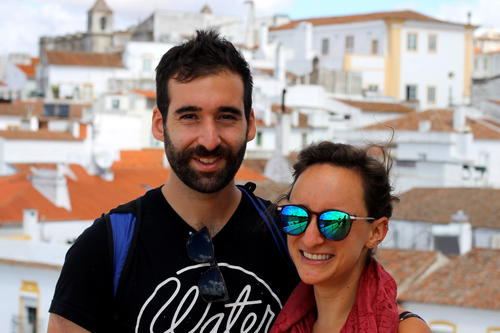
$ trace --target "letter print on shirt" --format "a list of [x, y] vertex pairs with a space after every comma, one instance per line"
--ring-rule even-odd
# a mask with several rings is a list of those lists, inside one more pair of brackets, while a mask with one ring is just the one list
[[200, 274], [206, 270], [209, 264], [199, 264], [186, 267], [176, 272], [175, 276], [170, 277], [159, 283], [142, 306], [136, 320], [135, 332], [165, 333], [184, 332], [190, 333], [241, 332], [267, 332], [282, 307], [280, 300], [267, 283], [254, 273], [241, 267], [224, 263], [218, 263], [226, 282], [230, 298], [227, 303], [206, 303], [201, 297], [197, 284]]

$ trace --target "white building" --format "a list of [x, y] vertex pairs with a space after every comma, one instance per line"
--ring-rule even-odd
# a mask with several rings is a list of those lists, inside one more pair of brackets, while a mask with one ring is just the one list
[[4, 83], [0, 87], [0, 99], [9, 100], [19, 100], [37, 96], [37, 89], [36, 76], [37, 66], [39, 62], [39, 58], [34, 58], [24, 54], [11, 54], [4, 57], [0, 57], [0, 81]]
[[451, 104], [466, 104], [470, 102], [472, 66], [472, 38], [473, 26], [442, 21], [411, 11], [396, 11], [337, 17], [322, 17], [292, 21], [287, 24], [270, 29], [269, 41], [282, 43], [288, 50], [287, 57], [287, 68], [293, 73], [297, 64], [297, 72], [303, 72], [304, 62], [310, 62], [310, 68], [320, 71], [314, 80], [325, 86], [331, 91], [349, 95], [361, 92], [374, 92], [401, 100], [418, 101], [422, 108], [447, 106]]
[[500, 153], [500, 129], [496, 122], [485, 119], [475, 119], [465, 116], [466, 110], [459, 108], [454, 111], [448, 110], [431, 110], [420, 112], [413, 112], [403, 117], [364, 127], [356, 130], [337, 131], [333, 139], [364, 146], [368, 143], [391, 144], [391, 154], [395, 161], [393, 168], [393, 182], [398, 194], [414, 187], [457, 187], [500, 186]]
[[148, 90], [136, 90], [126, 93], [109, 93], [101, 95], [99, 99], [93, 104], [94, 116], [94, 132], [95, 136], [94, 145], [97, 150], [114, 151], [136, 149], [140, 149], [150, 147], [161, 147], [161, 142], [153, 138], [151, 132], [151, 123], [152, 111], [156, 104], [156, 95], [154, 91]]
[[484, 188], [415, 188], [404, 193], [399, 196], [401, 201], [395, 205], [394, 213], [391, 219], [389, 233], [381, 246], [387, 248], [410, 249], [440, 251], [446, 254], [465, 254], [472, 248], [479, 248], [500, 249], [500, 214], [497, 209], [500, 205], [500, 189]]

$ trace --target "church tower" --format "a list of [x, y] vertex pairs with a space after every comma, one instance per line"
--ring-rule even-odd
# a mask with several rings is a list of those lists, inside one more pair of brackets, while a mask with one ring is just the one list
[[86, 49], [90, 52], [109, 52], [112, 46], [113, 22], [113, 12], [104, 0], [96, 0], [92, 8], [89, 9], [87, 15], [87, 42]]

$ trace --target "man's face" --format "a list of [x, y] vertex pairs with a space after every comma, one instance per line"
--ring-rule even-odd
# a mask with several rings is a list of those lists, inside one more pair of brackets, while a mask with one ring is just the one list
[[243, 94], [243, 83], [239, 75], [229, 72], [221, 72], [217, 74], [202, 77], [183, 83], [170, 79], [168, 85], [170, 100], [163, 138], [166, 154], [172, 169], [177, 177], [187, 186], [199, 192], [206, 193], [213, 193], [219, 191], [232, 182], [236, 173], [240, 166], [244, 156], [247, 141], [253, 139], [255, 132], [253, 111], [247, 122], [244, 115]]

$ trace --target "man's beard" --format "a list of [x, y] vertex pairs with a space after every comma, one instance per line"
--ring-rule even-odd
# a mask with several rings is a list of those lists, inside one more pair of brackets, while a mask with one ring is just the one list
[[[183, 183], [192, 189], [202, 193], [214, 193], [219, 191], [228, 185], [232, 181], [242, 162], [246, 151], [246, 141], [242, 143], [237, 151], [233, 153], [230, 148], [221, 145], [217, 146], [214, 150], [210, 151], [201, 145], [181, 151], [176, 151], [168, 135], [166, 129], [164, 129], [164, 146], [167, 158], [172, 170]], [[221, 170], [210, 172], [200, 172], [191, 168], [189, 164], [193, 156], [202, 157], [216, 157], [225, 160], [225, 165]]]

